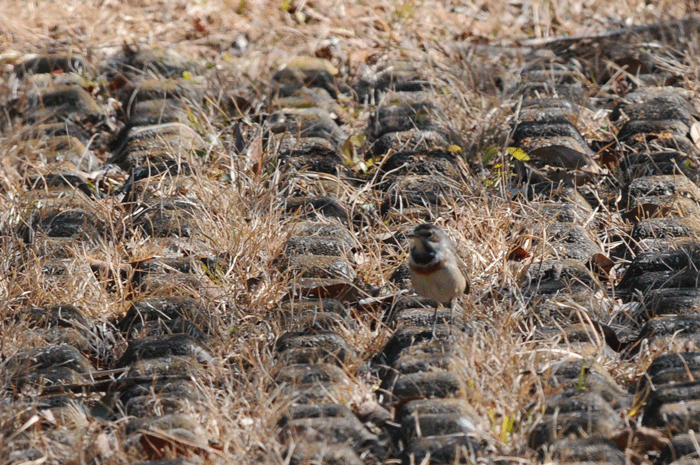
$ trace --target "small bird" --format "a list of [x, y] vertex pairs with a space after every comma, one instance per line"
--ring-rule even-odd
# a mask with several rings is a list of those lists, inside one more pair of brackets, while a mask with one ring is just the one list
[[[455, 299], [461, 295], [469, 292], [470, 285], [468, 280], [467, 267], [457, 253], [454, 245], [442, 229], [430, 223], [425, 223], [418, 226], [407, 235], [410, 241], [409, 267], [412, 284], [419, 295], [435, 301], [438, 305], [450, 305], [450, 320], [451, 322], [454, 309]], [[433, 325], [433, 336], [435, 333], [438, 307], [436, 307]]]

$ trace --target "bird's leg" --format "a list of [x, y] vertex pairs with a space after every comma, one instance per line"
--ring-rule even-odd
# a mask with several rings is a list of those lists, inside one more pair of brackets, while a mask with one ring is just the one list
[[438, 310], [441, 305], [442, 307], [442, 303], [436, 303], [435, 307], [433, 323], [432, 332], [432, 338], [435, 339], [436, 337], [436, 332], [437, 316]]
[[450, 311], [449, 328], [449, 332], [448, 334], [450, 338], [452, 334], [453, 319], [454, 311], [456, 304], [457, 299], [453, 298], [450, 303]]

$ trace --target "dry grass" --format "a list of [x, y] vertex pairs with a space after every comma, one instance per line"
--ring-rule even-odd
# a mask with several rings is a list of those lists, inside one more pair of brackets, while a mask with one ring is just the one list
[[[613, 28], [681, 18], [691, 10], [691, 2], [595, 1], [476, 2], [471, 4], [434, 0], [397, 2], [283, 1], [116, 1], [34, 1], [0, 0], [0, 60], [8, 65], [27, 52], [77, 52], [96, 64], [123, 46], [165, 46], [208, 67], [203, 73], [214, 93], [209, 113], [201, 117], [201, 125], [225, 143], [211, 148], [211, 163], [189, 187], [189, 195], [206, 206], [202, 220], [208, 231], [203, 241], [186, 245], [206, 254], [226, 256], [225, 265], [212, 277], [211, 290], [191, 289], [190, 293], [209, 302], [218, 312], [220, 331], [210, 348], [219, 365], [208, 378], [196, 380], [207, 403], [193, 412], [212, 446], [204, 453], [223, 463], [252, 463], [264, 455], [268, 463], [285, 463], [282, 448], [270, 440], [280, 405], [268, 389], [273, 363], [272, 347], [283, 328], [270, 314], [288, 289], [288, 282], [272, 266], [287, 236], [278, 201], [282, 186], [225, 148], [231, 131], [218, 109], [234, 94], [258, 104], [242, 120], [249, 128], [273, 71], [291, 55], [325, 56], [349, 82], [365, 73], [368, 66], [398, 60], [414, 62], [433, 72], [450, 92], [437, 97], [450, 123], [466, 141], [465, 158], [470, 168], [469, 191], [441, 216], [471, 263], [474, 292], [464, 300], [480, 337], [471, 338], [459, 349], [466, 361], [461, 374], [469, 382], [464, 394], [484, 421], [488, 436], [507, 453], [519, 453], [530, 424], [522, 415], [525, 404], [544, 401], [541, 385], [534, 400], [524, 379], [562, 356], [578, 357], [553, 341], [525, 342], [533, 329], [523, 325], [524, 301], [518, 290], [527, 263], [514, 265], [505, 259], [519, 232], [548, 219], [522, 214], [523, 205], [507, 201], [503, 182], [487, 188], [483, 181], [495, 175], [481, 166], [480, 159], [490, 147], [503, 145], [508, 113], [499, 94], [475, 91], [473, 72], [482, 64], [501, 70], [516, 67], [519, 59], [497, 55], [472, 61], [454, 52], [454, 42], [508, 44], [515, 40], [601, 32]], [[71, 248], [63, 263], [68, 271], [57, 280], [49, 281], [42, 272], [42, 257], [29, 257], [20, 271], [15, 265], [22, 255], [16, 236], [0, 238], [0, 348], [3, 359], [41, 342], [34, 332], [24, 326], [11, 324], [11, 315], [26, 304], [74, 303], [100, 324], [103, 340], [113, 340], [115, 350], [124, 348], [108, 324], [128, 309], [129, 288], [125, 281], [116, 280], [110, 294], [86, 263], [96, 259], [113, 265], [105, 274], [118, 274], [118, 266], [168, 253], [166, 244], [135, 236], [120, 244], [102, 244], [90, 250]], [[0, 399], [0, 448], [15, 440], [11, 432], [29, 432], [27, 443], [47, 452], [50, 463], [69, 453], [54, 431], [78, 429], [85, 432], [75, 463], [127, 463], [130, 459], [112, 434], [125, 423], [104, 424], [76, 409], [65, 409], [65, 418], [38, 418], [30, 402], [19, 404], [5, 394]], [[356, 271], [365, 281], [386, 293], [395, 292], [387, 277], [406, 256], [399, 253], [387, 263], [379, 236], [394, 230], [385, 224], [377, 224], [356, 232], [364, 248]], [[24, 211], [21, 180], [11, 166], [0, 166], [0, 234], [14, 228]], [[379, 322], [381, 315], [359, 316], [358, 330], [344, 334], [365, 358], [378, 351], [390, 333]], [[601, 352], [598, 359], [623, 382], [638, 377], [641, 363], [620, 362]], [[371, 380], [357, 378], [357, 389], [344, 400], [354, 407], [371, 396]], [[368, 110], [359, 106], [344, 128], [349, 134], [363, 131]], [[19, 95], [6, 74], [0, 76], [1, 102], [8, 102]], [[349, 192], [355, 210], [378, 200], [366, 192]], [[20, 128], [5, 127], [0, 143], [3, 152]], [[112, 228], [119, 229], [116, 213], [108, 213]], [[492, 299], [504, 290], [513, 294], [509, 299]], [[698, 70], [697, 59], [688, 58], [688, 68]], [[220, 181], [226, 173], [235, 176], [234, 182]], [[105, 201], [105, 213], [117, 208]]]

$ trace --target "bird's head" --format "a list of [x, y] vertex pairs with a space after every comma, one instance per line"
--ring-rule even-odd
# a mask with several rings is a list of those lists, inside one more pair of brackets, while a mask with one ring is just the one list
[[412, 249], [423, 252], [433, 244], [438, 244], [441, 240], [441, 232], [439, 228], [432, 224], [428, 223], [424, 223], [414, 228], [415, 229], [407, 234]]

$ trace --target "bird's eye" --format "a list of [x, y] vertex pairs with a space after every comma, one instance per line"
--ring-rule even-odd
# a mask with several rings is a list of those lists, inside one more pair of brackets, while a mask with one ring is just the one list
[[437, 234], [433, 233], [430, 233], [429, 238], [430, 241], [433, 242], [439, 242], [440, 240], [440, 239]]

